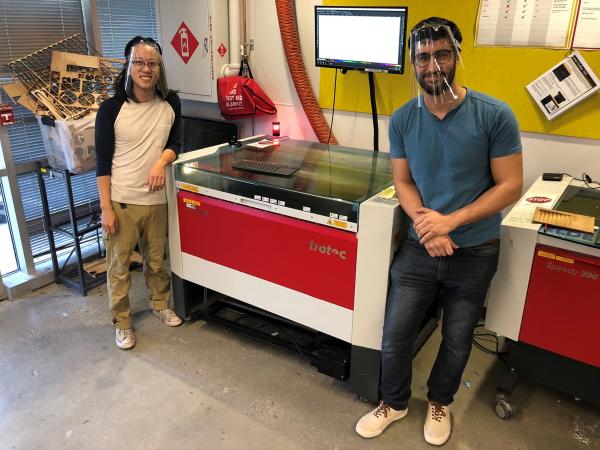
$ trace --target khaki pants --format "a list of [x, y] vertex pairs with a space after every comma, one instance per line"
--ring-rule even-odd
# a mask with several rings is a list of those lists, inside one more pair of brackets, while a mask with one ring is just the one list
[[108, 236], [104, 235], [107, 258], [107, 281], [110, 307], [113, 318], [113, 324], [120, 329], [131, 328], [132, 324], [129, 300], [130, 278], [130, 258], [137, 243], [140, 249], [143, 260], [143, 271], [148, 291], [151, 309], [160, 310], [168, 307], [170, 292], [170, 274], [164, 269], [167, 226], [167, 205], [123, 205], [113, 201], [113, 206], [118, 222], [118, 233]]

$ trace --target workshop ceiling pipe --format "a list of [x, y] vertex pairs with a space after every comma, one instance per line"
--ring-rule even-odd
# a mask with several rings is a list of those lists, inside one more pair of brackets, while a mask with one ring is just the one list
[[229, 0], [228, 6], [229, 16], [229, 43], [231, 52], [230, 55], [230, 65], [236, 65], [239, 69], [241, 51], [240, 28], [241, 24], [240, 17], [240, 0]]
[[304, 111], [320, 143], [326, 143], [339, 144], [331, 132], [326, 121], [313, 91], [303, 62], [301, 48], [298, 35], [294, 0], [275, 0], [281, 36], [289, 70]]
[[221, 76], [228, 76], [237, 75], [240, 67], [241, 53], [241, 49], [240, 30], [241, 26], [240, 15], [240, 0], [228, 0], [229, 35], [230, 62], [222, 66], [221, 71]]

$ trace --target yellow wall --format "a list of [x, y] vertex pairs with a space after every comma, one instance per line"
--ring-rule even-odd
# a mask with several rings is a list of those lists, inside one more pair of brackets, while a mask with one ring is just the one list
[[[525, 48], [473, 47], [479, 0], [393, 0], [370, 1], [350, 0], [341, 1], [325, 0], [325, 5], [377, 6], [408, 6], [408, 31], [419, 21], [431, 16], [445, 17], [457, 23], [463, 35], [462, 52], [464, 71], [459, 71], [458, 79], [461, 84], [503, 100], [511, 106], [518, 118], [521, 130], [560, 135], [600, 139], [600, 93], [597, 93], [550, 122], [534, 103], [525, 86], [555, 65], [569, 54], [568, 50]], [[412, 97], [414, 80], [409, 66], [403, 75], [375, 74], [378, 113], [388, 115]], [[371, 113], [367, 73], [349, 70], [346, 75], [338, 74], [335, 109]], [[332, 108], [335, 69], [321, 69], [320, 84], [320, 105], [324, 108]], [[596, 74], [600, 76], [600, 51], [582, 51], [581, 54]], [[404, 62], [409, 65], [408, 54]]]

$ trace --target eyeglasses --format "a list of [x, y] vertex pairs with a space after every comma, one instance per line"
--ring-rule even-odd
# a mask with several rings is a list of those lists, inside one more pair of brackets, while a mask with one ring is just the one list
[[424, 52], [416, 54], [414, 60], [415, 64], [419, 67], [423, 68], [428, 66], [431, 60], [432, 54], [435, 61], [439, 64], [445, 64], [449, 62], [453, 54], [452, 50], [444, 49], [430, 53]]
[[154, 70], [159, 67], [159, 63], [155, 61], [148, 61], [148, 62], [141, 60], [137, 59], [132, 61], [133, 66], [140, 70], [143, 69], [146, 65], [150, 70]]

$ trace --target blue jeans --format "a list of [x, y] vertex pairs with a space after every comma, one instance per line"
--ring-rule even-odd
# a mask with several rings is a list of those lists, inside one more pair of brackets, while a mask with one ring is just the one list
[[429, 400], [445, 405], [452, 403], [454, 395], [458, 390], [463, 372], [470, 354], [474, 329], [480, 317], [489, 285], [497, 267], [500, 241], [494, 241], [477, 246], [457, 249], [451, 257], [430, 257], [424, 246], [411, 239], [405, 241], [395, 256], [390, 272], [390, 287], [387, 300], [382, 343], [382, 375], [380, 387], [383, 401], [397, 410], [406, 408], [411, 394], [413, 346], [425, 314], [434, 302], [438, 299], [443, 310], [442, 341], [427, 384]]

